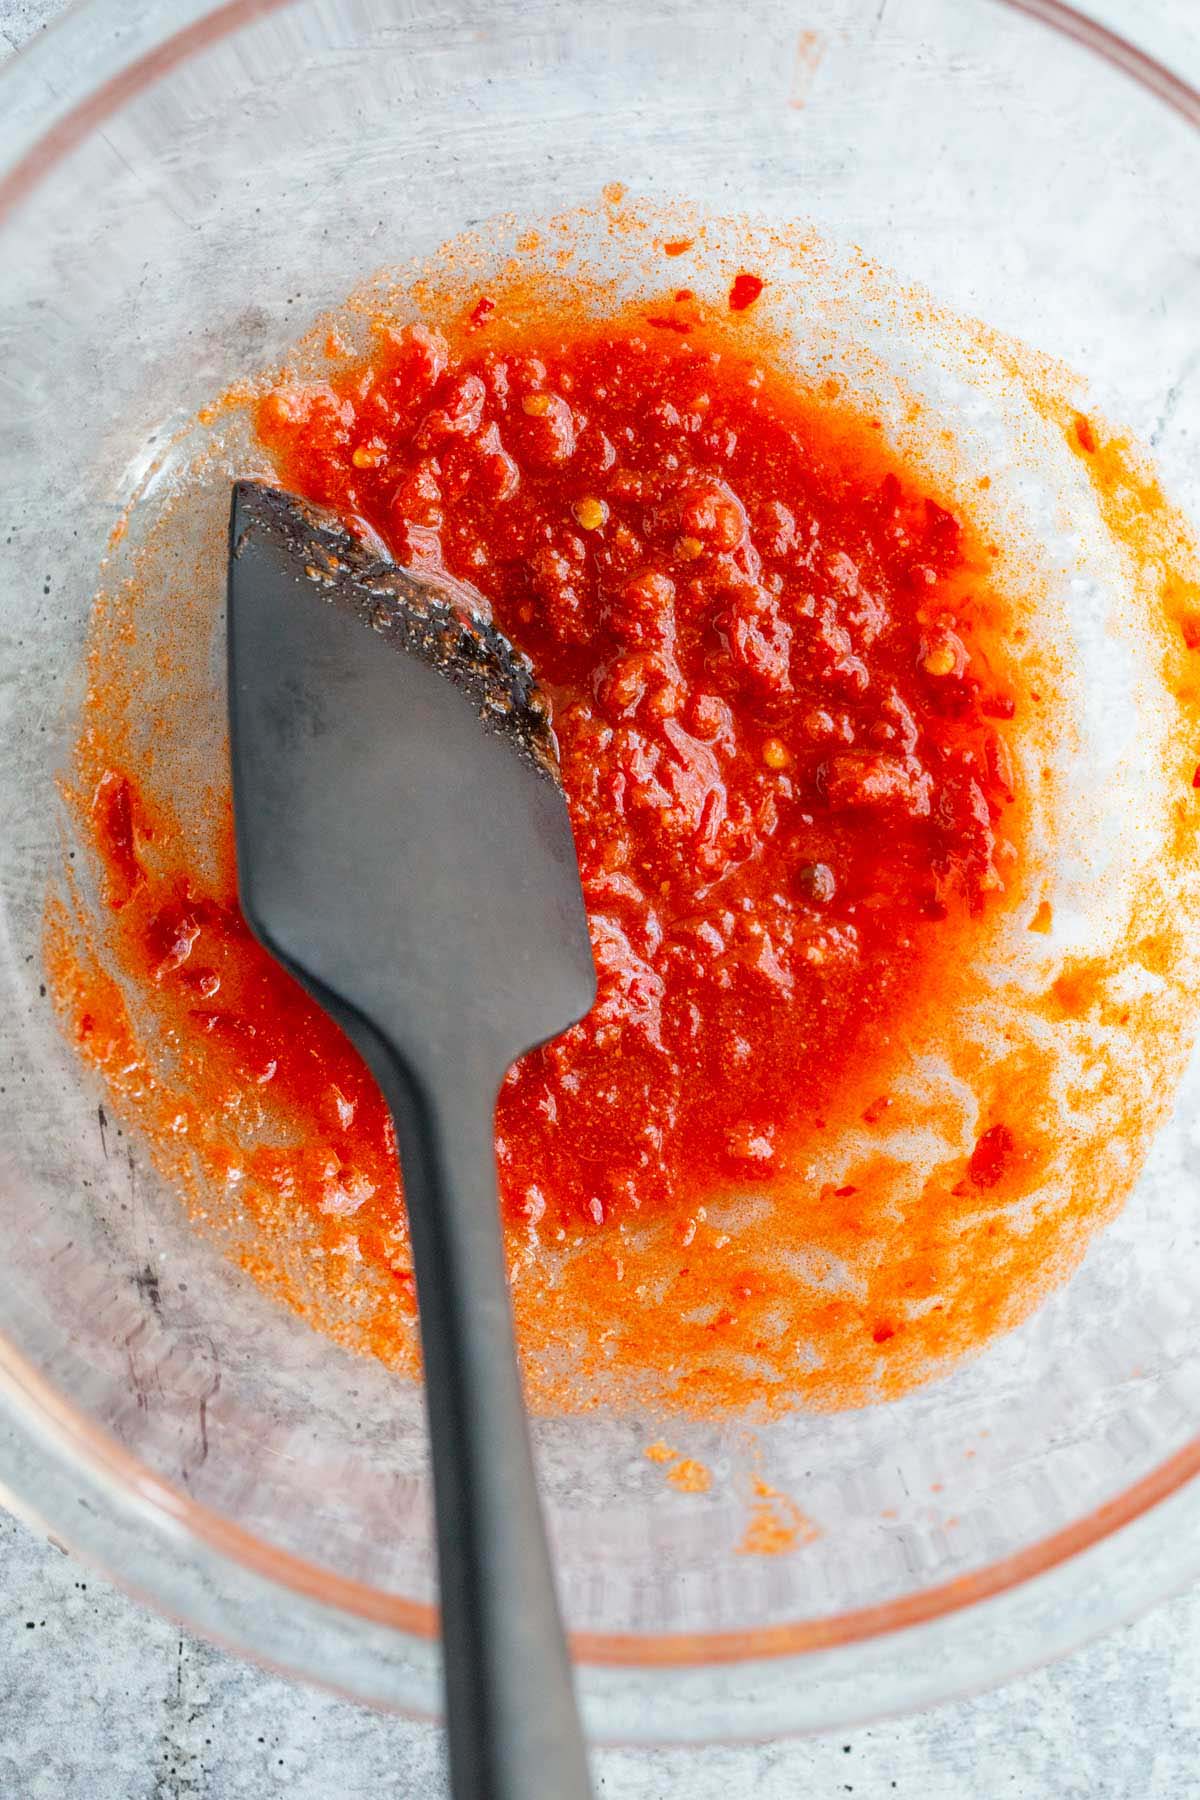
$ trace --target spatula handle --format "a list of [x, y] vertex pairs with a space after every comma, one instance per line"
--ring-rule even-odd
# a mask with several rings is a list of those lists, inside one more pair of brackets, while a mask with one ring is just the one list
[[462, 1093], [453, 1073], [443, 1082], [420, 1085], [396, 1074], [383, 1082], [396, 1122], [415, 1265], [435, 1492], [443, 1653], [452, 1784], [456, 1800], [589, 1800], [592, 1791], [534, 1469], [515, 1347], [498, 1208], [491, 1094]]

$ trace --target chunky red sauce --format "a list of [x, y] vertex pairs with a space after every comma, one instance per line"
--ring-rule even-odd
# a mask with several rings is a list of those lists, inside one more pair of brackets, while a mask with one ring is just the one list
[[[1123, 1196], [1177, 1072], [1171, 1058], [1195, 1009], [1185, 872], [1195, 867], [1195, 809], [1181, 799], [1160, 869], [1142, 868], [1126, 937], [1110, 957], [1051, 960], [1046, 992], [997, 982], [995, 952], [1024, 936], [1044, 968], [1052, 919], [1039, 837], [1058, 802], [1012, 784], [1006, 738], [1053, 789], [1062, 667], [1032, 636], [1041, 586], [1019, 594], [972, 530], [829, 384], [804, 395], [769, 369], [779, 294], [740, 250], [716, 274], [595, 326], [609, 291], [550, 277], [534, 258], [470, 292], [458, 252], [410, 288], [409, 301], [448, 334], [380, 329], [365, 361], [328, 338], [328, 380], [281, 380], [253, 409], [282, 479], [381, 535], [401, 558], [440, 560], [485, 592], [503, 626], [534, 656], [553, 698], [601, 976], [600, 1002], [585, 1024], [514, 1069], [499, 1101], [497, 1132], [515, 1310], [532, 1394], [554, 1407], [640, 1400], [695, 1410], [854, 1405], [901, 1393], [1023, 1318]], [[215, 584], [180, 574], [168, 505], [123, 589], [101, 598], [92, 635], [88, 696], [66, 797], [105, 866], [107, 910], [99, 926], [74, 881], [48, 912], [47, 979], [72, 1035], [195, 1214], [259, 1280], [339, 1341], [415, 1370], [411, 1257], [389, 1122], [374, 1083], [343, 1037], [251, 939], [237, 908], [230, 811], [221, 769], [195, 793], [178, 760], [193, 704], [205, 709]], [[1149, 583], [1148, 630], [1165, 604], [1164, 693], [1181, 718], [1181, 785], [1193, 781], [1200, 606], [1191, 538], [1120, 442], [1077, 410], [1074, 387], [1042, 393], [1039, 362], [1028, 392], [1088, 471], [1107, 533]], [[903, 429], [966, 488], [950, 434], [914, 400]], [[683, 256], [702, 240], [659, 233], [642, 243], [614, 213], [620, 257]], [[1109, 982], [1124, 967], [1162, 971], [1179, 1027], [1163, 1031], [1163, 987]], [[1075, 1067], [1086, 1070], [1068, 1121], [1103, 1103], [1095, 1140], [1062, 1122]]]
[[[452, 357], [442, 337], [420, 327], [383, 337], [376, 356], [329, 383], [278, 388], [261, 401], [256, 421], [286, 484], [379, 532], [401, 561], [442, 563], [485, 593], [500, 624], [530, 655], [552, 697], [600, 980], [599, 1001], [586, 1021], [512, 1071], [501, 1095], [496, 1133], [507, 1210], [568, 1226], [671, 1205], [713, 1184], [768, 1176], [796, 1127], [811, 1124], [875, 1050], [947, 914], [978, 910], [1002, 883], [996, 825], [1012, 795], [1007, 753], [993, 719], [1012, 710], [972, 652], [959, 615], [966, 555], [959, 522], [938, 504], [822, 440], [818, 419], [742, 360], [653, 331], [545, 340], [523, 350]], [[328, 1073], [342, 1088], [341, 1056]]]
[[[890, 467], [871, 428], [824, 399], [806, 399], [698, 326], [687, 293], [667, 302], [689, 332], [632, 326], [504, 341], [502, 316], [477, 300], [465, 313], [458, 354], [433, 330], [381, 331], [375, 353], [323, 382], [281, 384], [260, 398], [255, 423], [286, 484], [382, 537], [401, 561], [442, 563], [485, 594], [499, 623], [531, 656], [552, 699], [599, 976], [599, 1000], [585, 1021], [509, 1071], [495, 1125], [504, 1211], [520, 1241], [604, 1245], [613, 1229], [667, 1217], [677, 1265], [669, 1276], [691, 1332], [760, 1347], [775, 1278], [756, 1263], [725, 1264], [704, 1204], [728, 1193], [796, 1192], [812, 1139], [844, 1119], [891, 1120], [888, 1082], [914, 998], [1002, 886], [1013, 850], [1002, 832], [1013, 784], [1002, 731], [1016, 704], [988, 660], [994, 621], [983, 556], [960, 521]], [[253, 940], [236, 905], [229, 812], [219, 825], [215, 878], [200, 879], [189, 838], [129, 766], [111, 760], [91, 793], [91, 828], [103, 854], [120, 958], [170, 1065], [175, 1123], [208, 1170], [276, 1233], [296, 1207], [318, 1224], [354, 1295], [369, 1264], [411, 1313], [412, 1277], [390, 1120], [371, 1077], [343, 1036]], [[115, 988], [76, 1004], [78, 1035], [102, 1067], [132, 1067]], [[576, 1263], [572, 1288], [594, 1288], [597, 1329], [648, 1290], [622, 1283], [629, 1238], [592, 1272]], [[960, 1175], [964, 1194], [993, 1188], [1024, 1154], [1005, 1122], [993, 1122]], [[872, 1215], [854, 1182], [824, 1194], [822, 1239], [846, 1255]], [[895, 1337], [892, 1310], [865, 1306], [859, 1331], [873, 1353]], [[381, 1355], [400, 1355], [395, 1318], [381, 1302], [368, 1336]], [[829, 1299], [823, 1330], [850, 1330], [860, 1307]]]

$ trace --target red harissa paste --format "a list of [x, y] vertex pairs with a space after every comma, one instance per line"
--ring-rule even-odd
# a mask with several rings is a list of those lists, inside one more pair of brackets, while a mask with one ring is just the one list
[[[573, 1230], [690, 1201], [713, 1185], [769, 1177], [795, 1131], [813, 1125], [850, 1078], [864, 1079], [946, 917], [978, 912], [1003, 884], [998, 824], [1012, 796], [1008, 755], [995, 724], [1014, 710], [976, 657], [957, 608], [971, 565], [957, 518], [855, 447], [844, 420], [798, 400], [747, 360], [652, 329], [542, 335], [522, 348], [451, 355], [441, 335], [420, 327], [381, 334], [375, 355], [326, 383], [278, 386], [260, 401], [256, 423], [286, 485], [381, 534], [400, 561], [441, 563], [485, 594], [501, 627], [529, 653], [552, 699], [601, 988], [587, 1020], [512, 1070], [499, 1098], [497, 1144], [506, 1212]], [[341, 1091], [350, 1054], [324, 1046], [324, 1082]], [[261, 1015], [255, 1022], [260, 1055], [288, 1056]]]
[[[382, 538], [400, 560], [443, 564], [485, 594], [499, 623], [531, 654], [552, 699], [600, 976], [598, 1005], [582, 1024], [509, 1072], [495, 1121], [508, 1261], [528, 1388], [538, 1406], [652, 1405], [708, 1415], [864, 1404], [903, 1393], [1024, 1318], [1121, 1202], [1174, 1086], [1195, 1013], [1195, 759], [1200, 603], [1193, 538], [1129, 446], [1033, 367], [1019, 379], [1089, 481], [1105, 538], [1125, 561], [1163, 679], [1149, 699], [1177, 722], [1179, 796], [1156, 819], [1164, 854], [1138, 869], [1119, 945], [1100, 955], [1054, 953], [1044, 832], [1056, 849], [1067, 667], [1036, 639], [1044, 590], [1020, 543], [983, 543], [962, 497], [991, 478], [964, 465], [950, 422], [889, 388], [888, 432], [831, 380], [804, 390], [788, 374], [782, 298], [739, 252], [708, 289], [675, 285], [616, 314], [610, 290], [515, 266], [483, 289], [463, 279], [469, 256], [414, 283], [401, 302], [446, 335], [349, 304], [329, 337], [298, 348], [306, 369], [210, 409], [254, 426], [282, 481]], [[258, 1282], [338, 1342], [417, 1372], [412, 1261], [391, 1125], [371, 1075], [327, 1017], [255, 943], [239, 912], [226, 770], [182, 761], [194, 708], [220, 708], [211, 683], [224, 492], [206, 491], [213, 529], [193, 593], [174, 539], [187, 492], [162, 507], [120, 590], [99, 597], [89, 650], [87, 700], [64, 798], [103, 871], [101, 916], [91, 906], [90, 858], [47, 904], [46, 981], [70, 1035], [193, 1215]], [[1009, 982], [1014, 952], [1046, 985]], [[366, 354], [341, 339], [372, 321]]]

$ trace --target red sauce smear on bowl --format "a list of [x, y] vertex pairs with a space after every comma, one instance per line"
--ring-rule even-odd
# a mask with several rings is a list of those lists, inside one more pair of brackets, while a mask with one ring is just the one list
[[[734, 1344], [774, 1302], [771, 1275], [746, 1263], [704, 1273], [727, 1240], [703, 1207], [723, 1195], [795, 1193], [814, 1134], [884, 1117], [907, 1020], [1012, 874], [1018, 807], [1004, 734], [1019, 702], [997, 671], [998, 603], [988, 598], [988, 557], [963, 522], [891, 463], [871, 422], [794, 387], [704, 325], [685, 338], [641, 323], [506, 325], [503, 305], [466, 307], [455, 345], [427, 327], [378, 328], [373, 352], [318, 381], [283, 381], [258, 399], [253, 420], [284, 484], [382, 537], [399, 561], [443, 565], [484, 593], [500, 626], [530, 655], [551, 698], [599, 975], [599, 998], [585, 1021], [511, 1069], [498, 1099], [496, 1137], [502, 1201], [513, 1246], [596, 1246], [595, 1329], [640, 1307], [628, 1355], [655, 1333], [637, 1285], [657, 1265], [623, 1233], [664, 1220], [676, 1290], [717, 1308], [690, 1336]], [[89, 829], [103, 856], [116, 953], [174, 1066], [181, 1121], [200, 1109], [209, 1179], [238, 1181], [239, 1206], [259, 1205], [267, 1240], [299, 1209], [318, 1225], [357, 1293], [369, 1268], [386, 1286], [363, 1341], [408, 1367], [396, 1309], [412, 1317], [412, 1279], [391, 1123], [370, 1075], [343, 1036], [251, 937], [236, 904], [229, 814], [217, 826], [216, 876], [199, 877], [186, 834], [161, 814], [136, 769], [114, 758], [95, 787]], [[79, 993], [75, 1024], [83, 1049], [104, 1068], [132, 1062], [116, 988]], [[975, 1191], [1003, 1185], [1023, 1154], [1004, 1121], [992, 1121], [964, 1177]], [[825, 1198], [831, 1241], [850, 1246], [864, 1227], [863, 1198], [852, 1184]], [[895, 1326], [871, 1311], [861, 1330], [872, 1356]], [[553, 1341], [554, 1284], [546, 1303], [517, 1295]], [[289, 1294], [264, 1249], [246, 1263]], [[860, 1303], [828, 1300], [831, 1332]], [[575, 1262], [571, 1306], [593, 1276]]]
[[757, 301], [761, 294], [765, 284], [760, 277], [743, 271], [734, 278], [729, 294], [729, 310], [735, 313], [745, 311]]
[[[1017, 682], [1005, 646], [1021, 629], [971, 521], [886, 448], [880, 423], [843, 400], [834, 382], [806, 392], [771, 367], [769, 311], [675, 288], [599, 326], [593, 298], [559, 300], [540, 276], [473, 291], [411, 290], [447, 333], [378, 326], [370, 353], [357, 359], [331, 334], [325, 379], [282, 379], [254, 405], [254, 422], [284, 481], [382, 537], [400, 559], [441, 563], [485, 592], [499, 621], [533, 656], [552, 698], [601, 980], [589, 1019], [509, 1072], [497, 1109], [497, 1145], [516, 1312], [532, 1395], [567, 1409], [629, 1399], [699, 1411], [859, 1404], [901, 1393], [1026, 1315], [1118, 1202], [1173, 1077], [1160, 995], [1107, 997], [1112, 962], [1075, 958], [1029, 1007], [1049, 1029], [1098, 1014], [1127, 1046], [1129, 1017], [1165, 1070], [1110, 1141], [1076, 1148], [1058, 1202], [1019, 1208], [1056, 1157], [1063, 1131], [1051, 1049], [1022, 1034], [994, 1060], [970, 1039], [964, 1008], [985, 997], [1000, 908], [1032, 906], [1023, 792], [1014, 787], [1007, 739], [1038, 740], [1038, 693]], [[172, 565], [168, 507], [158, 550], [99, 610], [68, 803], [102, 863], [105, 916], [96, 930], [85, 881], [47, 911], [47, 978], [81, 1053], [104, 1074], [119, 1118], [142, 1127], [158, 1166], [254, 1277], [340, 1342], [416, 1370], [412, 1268], [391, 1126], [371, 1076], [339, 1032], [252, 939], [237, 908], [230, 807], [221, 769], [195, 793], [175, 764], [190, 705], [211, 705], [202, 660], [218, 628], [205, 576], [188, 623], [186, 581]], [[1092, 477], [1107, 530], [1147, 568], [1167, 570], [1164, 681], [1191, 717], [1199, 608], [1187, 533], [1115, 440], [1052, 394], [1045, 404]], [[1147, 918], [1177, 919], [1176, 883], [1194, 860], [1194, 809], [1180, 807], [1160, 894], [1142, 895], [1121, 956], [1177, 977], [1175, 1005], [1190, 1004], [1184, 933], [1147, 935]], [[944, 1044], [957, 1080], [943, 1098], [912, 1059]], [[164, 663], [153, 640], [156, 603], [169, 605], [182, 637]], [[933, 1121], [933, 1162], [907, 1145]], [[1053, 658], [1035, 685], [1054, 705]], [[1029, 928], [1044, 935], [1052, 917], [1043, 899]]]

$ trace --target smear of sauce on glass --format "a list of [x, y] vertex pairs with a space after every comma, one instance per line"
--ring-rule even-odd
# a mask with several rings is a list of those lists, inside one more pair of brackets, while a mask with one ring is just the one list
[[[600, 980], [598, 1003], [583, 1023], [509, 1072], [496, 1111], [497, 1158], [519, 1324], [534, 1392], [562, 1404], [594, 1403], [620, 1381], [687, 1410], [855, 1403], [902, 1390], [1017, 1319], [1080, 1243], [1095, 1184], [1031, 1220], [1016, 1211], [1059, 1148], [1042, 1100], [1050, 1062], [968, 1067], [980, 1117], [912, 1195], [895, 1144], [916, 1114], [902, 1076], [908, 1039], [954, 988], [959, 1006], [980, 937], [1021, 891], [1026, 807], [1013, 753], [1037, 712], [1010, 656], [1008, 603], [992, 582], [993, 548], [965, 509], [885, 450], [877, 422], [827, 387], [800, 393], [750, 333], [765, 282], [736, 263], [711, 307], [690, 286], [606, 319], [566, 302], [558, 312], [500, 277], [427, 304], [425, 325], [379, 317], [370, 348], [352, 354], [331, 334], [326, 372], [279, 379], [258, 392], [252, 421], [283, 482], [382, 538], [400, 561], [440, 564], [484, 591], [502, 628], [531, 655], [552, 700]], [[370, 1075], [338, 1031], [251, 939], [237, 905], [228, 803], [206, 822], [205, 857], [114, 720], [133, 704], [96, 665], [75, 775], [76, 816], [101, 860], [106, 917], [103, 955], [51, 911], [48, 962], [73, 1037], [204, 1213], [236, 1220], [244, 1266], [342, 1341], [414, 1369], [412, 1272], [390, 1122]], [[1122, 503], [1133, 479], [1097, 420], [1067, 412], [1071, 447]], [[1029, 1003], [1061, 1020], [1106, 1008], [1105, 971], [1084, 964]], [[803, 1527], [770, 1492], [746, 1547]], [[700, 1467], [661, 1445], [674, 1485], [700, 1493]], [[1200, 600], [1177, 579], [1181, 656]], [[855, 1146], [842, 1176], [818, 1174], [841, 1141]], [[1153, 955], [1171, 980], [1179, 957], [1166, 936]], [[1139, 526], [1166, 514], [1143, 483]], [[1028, 910], [1034, 938], [1053, 923], [1045, 902]], [[651, 237], [671, 257], [698, 240]]]

